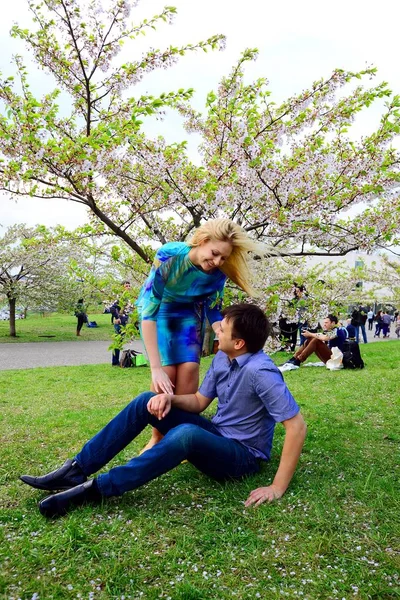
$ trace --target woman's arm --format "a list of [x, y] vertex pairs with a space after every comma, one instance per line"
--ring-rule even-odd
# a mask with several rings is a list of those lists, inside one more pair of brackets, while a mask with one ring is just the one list
[[141, 324], [143, 339], [149, 359], [153, 384], [155, 392], [160, 393], [173, 394], [173, 385], [168, 376], [162, 369], [160, 357], [158, 349], [157, 326], [157, 322], [154, 320], [144, 320]]

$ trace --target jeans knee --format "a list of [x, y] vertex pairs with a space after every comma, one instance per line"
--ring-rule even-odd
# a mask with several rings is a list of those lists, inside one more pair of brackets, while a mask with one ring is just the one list
[[127, 406], [127, 408], [129, 411], [137, 409], [147, 410], [147, 403], [149, 402], [150, 398], [157, 394], [153, 393], [155, 392], [147, 391], [149, 392], [144, 392], [140, 394], [131, 401]]
[[179, 445], [183, 447], [188, 451], [194, 447], [196, 440], [200, 439], [203, 430], [196, 425], [187, 423], [179, 425], [170, 430], [167, 435], [170, 442]]
[[154, 392], [150, 391], [146, 391], [141, 393], [131, 401], [134, 402], [143, 402], [147, 404], [147, 403], [152, 397], [156, 395]]

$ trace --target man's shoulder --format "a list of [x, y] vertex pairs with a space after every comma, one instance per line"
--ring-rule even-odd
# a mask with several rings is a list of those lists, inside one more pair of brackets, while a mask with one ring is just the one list
[[277, 371], [279, 374], [279, 370], [269, 355], [262, 350], [260, 351], [250, 355], [248, 360], [243, 367], [248, 371], [258, 373], [261, 371], [269, 371], [273, 372]]

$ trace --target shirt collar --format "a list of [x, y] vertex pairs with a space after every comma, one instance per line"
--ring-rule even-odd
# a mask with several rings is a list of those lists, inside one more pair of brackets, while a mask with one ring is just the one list
[[224, 353], [226, 358], [226, 360], [229, 366], [233, 366], [235, 363], [238, 364], [239, 368], [241, 368], [247, 363], [251, 356], [254, 356], [258, 354], [264, 352], [261, 350], [256, 353], [249, 353], [249, 352], [238, 356], [231, 361], [230, 360], [228, 356]]

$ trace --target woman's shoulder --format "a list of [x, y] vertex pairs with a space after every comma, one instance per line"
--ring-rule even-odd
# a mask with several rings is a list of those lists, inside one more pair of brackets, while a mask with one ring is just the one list
[[169, 242], [160, 247], [156, 252], [156, 257], [159, 261], [163, 262], [174, 256], [187, 254], [191, 248], [186, 243], [182, 242]]

